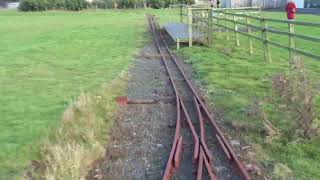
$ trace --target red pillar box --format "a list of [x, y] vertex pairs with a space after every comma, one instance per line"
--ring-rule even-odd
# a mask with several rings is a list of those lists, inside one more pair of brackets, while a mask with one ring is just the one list
[[292, 20], [296, 18], [296, 14], [297, 10], [296, 5], [293, 0], [291, 0], [287, 3], [286, 10], [287, 14], [287, 18], [290, 20]]

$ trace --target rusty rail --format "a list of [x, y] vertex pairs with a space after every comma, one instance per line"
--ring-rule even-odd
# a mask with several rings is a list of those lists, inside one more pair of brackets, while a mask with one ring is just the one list
[[[176, 122], [176, 126], [174, 138], [171, 150], [163, 177], [163, 180], [171, 179], [172, 175], [179, 169], [181, 156], [183, 152], [183, 138], [181, 134], [181, 128], [182, 116], [186, 120], [194, 141], [193, 163], [197, 163], [198, 168], [197, 169], [196, 179], [198, 180], [202, 179], [203, 173], [203, 168], [205, 167], [211, 180], [219, 179], [213, 164], [213, 156], [206, 143], [204, 123], [204, 119], [207, 119], [212, 125], [216, 133], [215, 136], [226, 156], [237, 168], [243, 179], [250, 180], [251, 178], [241, 162], [240, 162], [217, 124], [213, 115], [209, 111], [204, 101], [202, 100], [189, 80], [169, 48], [162, 34], [159, 30], [159, 26], [154, 16], [148, 16], [149, 25], [154, 37], [157, 48], [160, 54], [169, 77], [175, 94], [177, 111]], [[174, 80], [167, 63], [168, 60], [172, 60], [185, 80], [193, 95], [193, 102], [196, 108], [198, 119], [200, 126], [200, 136], [196, 131], [186, 109], [184, 102], [181, 98]], [[166, 54], [162, 51], [168, 52]]]

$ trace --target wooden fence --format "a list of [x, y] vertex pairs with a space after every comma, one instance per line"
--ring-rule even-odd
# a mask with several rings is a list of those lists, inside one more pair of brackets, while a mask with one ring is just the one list
[[[295, 33], [295, 26], [314, 27], [318, 32], [320, 29], [320, 23], [308, 22], [292, 20], [282, 20], [262, 17], [259, 13], [261, 12], [259, 8], [239, 8], [221, 9], [197, 7], [180, 6], [180, 11], [181, 21], [183, 21], [181, 16], [187, 16], [187, 21], [189, 25], [189, 35], [195, 22], [202, 22], [206, 24], [210, 32], [207, 36], [212, 36], [213, 26], [216, 26], [218, 35], [225, 33], [229, 41], [230, 32], [234, 33], [236, 45], [240, 46], [239, 34], [243, 35], [248, 37], [248, 52], [253, 55], [253, 40], [257, 40], [261, 42], [263, 46], [264, 55], [266, 62], [272, 62], [270, 45], [280, 48], [285, 49], [289, 51], [289, 58], [292, 59], [295, 54], [313, 58], [320, 61], [320, 56], [314, 52], [306, 51], [295, 47], [295, 40], [300, 39], [312, 43], [316, 43], [320, 48], [320, 37], [313, 36]], [[288, 41], [284, 44], [269, 39], [270, 35], [279, 35], [287, 37]], [[287, 26], [287, 30], [281, 30], [273, 28], [268, 23], [279, 23]], [[245, 27], [245, 30], [239, 30], [239, 26]], [[189, 45], [192, 45], [192, 38], [189, 38]], [[250, 12], [242, 11], [244, 10], [256, 10]], [[234, 12], [235, 9], [241, 12]], [[257, 23], [252, 23], [252, 21], [259, 22]], [[224, 32], [220, 31], [224, 28]], [[187, 10], [183, 10], [184, 7]], [[200, 17], [199, 14], [203, 14]]]
[[[310, 22], [283, 20], [252, 16], [250, 15], [236, 13], [232, 13], [223, 11], [217, 11], [217, 16], [213, 16], [217, 21], [212, 24], [223, 28], [229, 31], [234, 31], [236, 43], [239, 47], [239, 38], [238, 34], [246, 35], [248, 38], [249, 51], [252, 55], [253, 51], [252, 39], [254, 39], [262, 42], [264, 50], [264, 54], [266, 61], [271, 62], [271, 52], [270, 45], [277, 46], [275, 47], [286, 49], [289, 51], [289, 58], [292, 59], [295, 53], [316, 59], [316, 60], [320, 60], [320, 56], [317, 54], [296, 48], [295, 45], [295, 39], [298, 38], [306, 41], [320, 43], [320, 38], [318, 37], [311, 36], [300, 34], [295, 33], [295, 25], [298, 25], [312, 27], [316, 27], [320, 29], [320, 23], [314, 23]], [[284, 45], [269, 39], [270, 34], [282, 35], [287, 37], [288, 41], [287, 45]], [[278, 23], [287, 24], [288, 29], [285, 31], [272, 28], [267, 25], [271, 22], [275, 22]], [[233, 23], [233, 29], [225, 25], [226, 24], [218, 23], [221, 21]], [[239, 31], [238, 28], [239, 25], [245, 26], [248, 31]], [[261, 36], [257, 36], [252, 33], [253, 29], [260, 32]], [[251, 20], [255, 20], [259, 22], [260, 26], [251, 23]], [[244, 18], [246, 22], [241, 22], [236, 19]]]

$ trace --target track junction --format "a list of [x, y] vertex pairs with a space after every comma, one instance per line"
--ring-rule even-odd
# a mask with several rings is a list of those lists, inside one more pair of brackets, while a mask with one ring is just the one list
[[199, 94], [195, 89], [175, 57], [170, 50], [157, 22], [155, 16], [148, 15], [148, 20], [151, 31], [154, 37], [155, 42], [162, 59], [168, 75], [170, 79], [172, 88], [174, 89], [177, 114], [176, 118], [175, 131], [172, 147], [163, 176], [163, 180], [171, 179], [173, 176], [179, 179], [244, 179], [249, 180], [251, 178], [224, 136], [217, 124], [214, 115], [210, 113], [204, 100], [200, 98]]

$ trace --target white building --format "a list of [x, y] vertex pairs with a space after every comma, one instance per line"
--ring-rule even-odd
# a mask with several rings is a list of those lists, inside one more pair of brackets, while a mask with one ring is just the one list
[[[220, 0], [221, 4], [221, 7], [226, 8], [245, 7], [253, 7], [272, 8], [282, 8], [286, 5], [288, 0]], [[295, 0], [296, 3], [298, 8], [303, 8], [304, 6], [304, 0]], [[209, 0], [195, 0], [195, 3], [200, 5], [204, 4], [208, 4]], [[217, 0], [214, 0], [214, 2], [215, 4]]]
[[7, 8], [10, 9], [17, 9], [19, 6], [19, 2], [9, 2], [11, 3], [7, 3]]
[[305, 2], [305, 0], [295, 0], [295, 2], [297, 6], [297, 8], [304, 8]]

